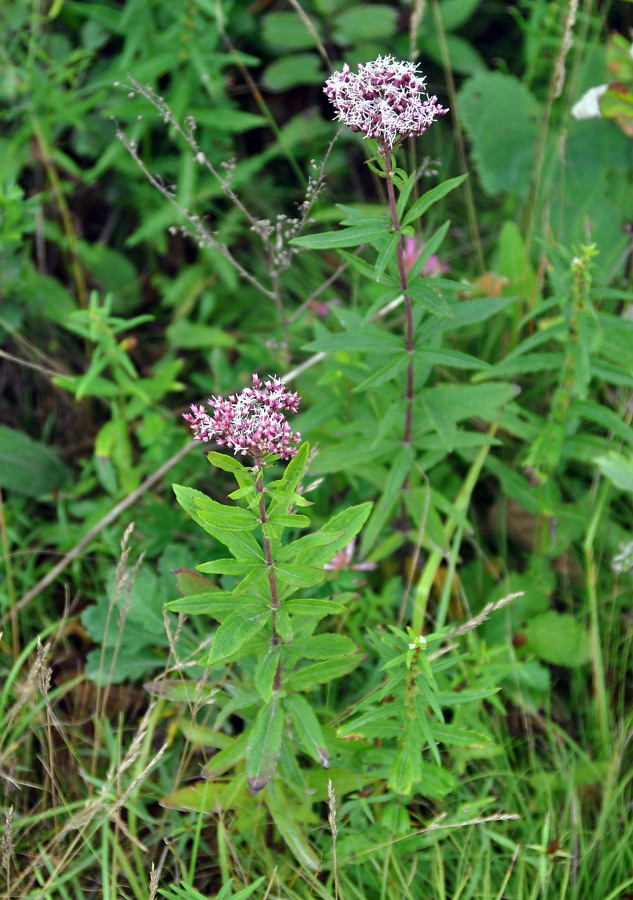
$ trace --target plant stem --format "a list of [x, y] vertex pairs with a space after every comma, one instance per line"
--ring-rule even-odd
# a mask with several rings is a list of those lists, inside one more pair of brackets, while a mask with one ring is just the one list
[[[266, 561], [268, 568], [268, 577], [271, 595], [271, 616], [272, 634], [271, 643], [273, 647], [278, 647], [281, 641], [276, 626], [276, 613], [280, 606], [270, 542], [265, 533], [264, 525], [268, 520], [263, 489], [263, 473], [260, 468], [256, 481], [256, 489], [260, 495], [259, 504], [260, 521], [262, 528], [262, 537]], [[273, 685], [273, 689], [276, 693], [281, 687], [281, 660], [277, 664]]]
[[[407, 370], [406, 391], [407, 403], [403, 441], [404, 445], [411, 444], [413, 401], [414, 397], [413, 326], [412, 303], [408, 293], [408, 286], [406, 270], [404, 264], [404, 253], [401, 239], [397, 246], [397, 260], [400, 284], [404, 296], [406, 320], [406, 349], [409, 359]], [[400, 233], [400, 228], [392, 176], [391, 151], [389, 147], [383, 147], [385, 158], [385, 167], [388, 197], [393, 226], [396, 233]], [[405, 481], [403, 488], [407, 486]]]
[[279, 599], [272, 557], [270, 542], [265, 533], [264, 525], [268, 520], [263, 489], [263, 474], [261, 469], [257, 474], [256, 489], [260, 495], [259, 504], [260, 522], [262, 526], [262, 531], [263, 543], [266, 561], [269, 570], [268, 574], [271, 596], [272, 626], [272, 642], [273, 646], [277, 646], [280, 642], [279, 634], [276, 629], [275, 617], [277, 609], [279, 611]]

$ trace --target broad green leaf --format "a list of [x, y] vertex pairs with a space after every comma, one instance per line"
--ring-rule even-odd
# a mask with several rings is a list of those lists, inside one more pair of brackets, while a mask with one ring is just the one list
[[407, 213], [402, 223], [403, 226], [408, 225], [420, 218], [429, 208], [456, 188], [466, 179], [467, 175], [461, 175], [446, 181], [440, 184], [428, 191], [414, 203]]
[[212, 648], [207, 661], [208, 668], [214, 666], [233, 656], [252, 638], [259, 633], [270, 619], [270, 614], [268, 610], [255, 612], [250, 604], [237, 609], [220, 625], [214, 637]]
[[337, 634], [320, 634], [294, 640], [290, 649], [304, 658], [319, 660], [328, 660], [349, 655], [356, 652], [356, 646], [350, 638]]
[[0, 486], [20, 494], [32, 497], [40, 496], [61, 488], [68, 482], [69, 472], [49, 446], [44, 443], [35, 441], [24, 433], [15, 429], [0, 425]]
[[[405, 796], [410, 796], [416, 777], [415, 777], [420, 771], [420, 764], [410, 752], [410, 748], [406, 740], [401, 742], [392, 765], [388, 784], [389, 788], [398, 794]], [[416, 755], [422, 753], [418, 747]], [[416, 773], [415, 764], [416, 760], [418, 764]]]
[[165, 608], [173, 612], [179, 612], [192, 615], [201, 614], [207, 614], [213, 617], [219, 616], [223, 618], [234, 611], [237, 602], [231, 592], [215, 590], [180, 598], [166, 603]]
[[491, 738], [487, 735], [481, 732], [455, 726], [451, 724], [439, 724], [433, 723], [432, 728], [433, 735], [436, 740], [448, 746], [452, 746], [475, 749], [479, 749], [491, 745]]
[[[263, 18], [263, 35], [267, 44], [272, 44], [281, 49], [287, 54], [289, 50], [311, 48], [315, 46], [315, 37], [305, 25], [301, 18], [291, 11], [268, 11]], [[312, 27], [320, 30], [319, 20], [311, 19]]]
[[276, 529], [279, 528], [305, 528], [311, 526], [311, 520], [306, 516], [297, 513], [288, 515], [273, 513], [270, 517], [267, 524]]
[[589, 633], [571, 613], [559, 613], [554, 610], [549, 610], [532, 618], [522, 631], [527, 639], [526, 647], [543, 660], [553, 664], [572, 668], [589, 662], [591, 658], [591, 646]]
[[203, 519], [196, 502], [200, 502], [204, 499], [208, 499], [205, 494], [195, 489], [181, 485], [173, 484], [172, 486], [178, 502], [187, 514], [204, 530], [226, 546], [235, 557], [239, 559], [249, 557], [263, 560], [263, 551], [253, 536], [246, 532], [230, 532], [211, 525]]
[[323, 249], [333, 249], [359, 246], [385, 236], [389, 228], [389, 223], [386, 219], [383, 224], [360, 225], [344, 228], [338, 231], [321, 233], [314, 235], [297, 237], [290, 240], [290, 244], [305, 248], [318, 250]]
[[291, 694], [286, 697], [284, 703], [286, 709], [289, 713], [295, 727], [300, 740], [306, 751], [316, 762], [325, 767], [329, 766], [330, 758], [325, 746], [325, 741], [317, 718], [310, 704], [301, 696], [297, 694]]
[[216, 585], [210, 580], [204, 577], [194, 570], [185, 568], [180, 568], [171, 570], [176, 577], [176, 583], [179, 593], [183, 596], [190, 596], [196, 594], [210, 593], [218, 589]]
[[[355, 536], [360, 532], [372, 509], [372, 503], [364, 503], [357, 506], [351, 507], [333, 516], [323, 527], [323, 531], [329, 533], [338, 532], [339, 536], [334, 541], [320, 548], [315, 547], [309, 551], [310, 565], [319, 568], [329, 562], [340, 550], [344, 549]], [[297, 561], [304, 561], [303, 554], [297, 554]]]
[[330, 615], [335, 615], [345, 612], [345, 607], [341, 604], [328, 600], [317, 598], [298, 598], [289, 600], [284, 603], [284, 609], [290, 615], [303, 615], [321, 618]]
[[204, 812], [217, 815], [218, 810], [226, 811], [238, 808], [243, 812], [249, 812], [254, 816], [256, 808], [250, 796], [245, 796], [245, 786], [244, 779], [240, 778], [224, 783], [214, 780], [203, 780], [172, 792], [160, 799], [160, 805], [167, 808], [197, 812]]
[[623, 440], [630, 445], [633, 444], [633, 428], [625, 423], [619, 414], [607, 407], [597, 402], [590, 400], [584, 401], [578, 400], [574, 400], [571, 405], [569, 412], [569, 416], [579, 415], [588, 420], [598, 424], [608, 431], [613, 431], [615, 435]]
[[280, 659], [280, 646], [274, 646], [271, 644], [260, 658], [256, 667], [253, 684], [266, 704], [271, 701], [275, 676]]
[[415, 352], [415, 360], [419, 362], [423, 365], [432, 364], [442, 365], [446, 367], [451, 367], [475, 370], [492, 370], [490, 364], [466, 353], [445, 348], [436, 350], [430, 349], [420, 349]]
[[305, 823], [298, 824], [293, 818], [289, 810], [286, 796], [274, 781], [268, 787], [263, 797], [266, 805], [281, 835], [294, 854], [300, 865], [316, 873], [320, 867], [320, 862], [305, 839]]
[[233, 591], [234, 596], [239, 596], [245, 593], [255, 586], [268, 579], [269, 570], [264, 561], [255, 567], [250, 569], [248, 573], [236, 586]]
[[197, 567], [199, 572], [210, 574], [242, 575], [252, 570], [253, 566], [252, 560], [240, 560], [232, 558], [214, 560], [201, 564]]
[[143, 687], [150, 695], [160, 698], [164, 698], [172, 701], [190, 704], [209, 704], [214, 702], [219, 689], [211, 685], [203, 685], [199, 682], [163, 678], [155, 681], [146, 682]]
[[274, 569], [279, 578], [295, 589], [312, 586], [317, 584], [325, 578], [325, 574], [321, 568], [295, 563], [275, 562]]
[[267, 66], [262, 76], [262, 83], [267, 90], [274, 91], [286, 91], [291, 88], [308, 84], [319, 85], [323, 83], [324, 75], [320, 58], [316, 53], [305, 52], [283, 55]]
[[384, 354], [401, 353], [405, 351], [404, 339], [386, 331], [381, 331], [373, 326], [360, 330], [331, 334], [304, 345], [303, 349], [312, 352], [324, 352], [328, 353], [341, 351], [350, 352], [356, 351], [369, 353]]
[[259, 526], [259, 518], [250, 510], [237, 507], [231, 507], [217, 502], [203, 495], [203, 497], [194, 498], [194, 503], [198, 510], [201, 520], [215, 528], [233, 530], [251, 530]]
[[269, 783], [274, 773], [280, 753], [283, 730], [284, 716], [281, 699], [278, 694], [274, 694], [270, 702], [263, 706], [250, 733], [250, 737], [247, 755], [246, 770], [248, 783], [253, 793], [260, 791]]
[[302, 562], [306, 565], [311, 565], [310, 558], [310, 551], [331, 544], [343, 535], [343, 530], [333, 531], [329, 531], [321, 530], [302, 537], [284, 547], [280, 548], [276, 555], [276, 560], [280, 562], [301, 555]]
[[221, 750], [212, 757], [202, 771], [202, 775], [206, 778], [214, 778], [223, 774], [227, 771], [232, 768], [246, 756], [249, 735], [248, 732], [244, 732], [232, 740], [229, 746]]
[[275, 611], [275, 623], [277, 631], [284, 644], [290, 645], [294, 637], [294, 631], [290, 617], [283, 607]]
[[291, 690], [304, 691], [314, 687], [342, 677], [348, 674], [358, 667], [363, 660], [362, 654], [357, 654], [353, 657], [330, 660], [309, 665], [291, 672], [284, 679], [284, 685]]
[[242, 475], [246, 475], [255, 482], [255, 477], [250, 469], [245, 466], [237, 459], [233, 456], [229, 456], [228, 453], [218, 453], [214, 450], [209, 450], [206, 456], [210, 463], [217, 469], [221, 469], [225, 472], [238, 472]]
[[633, 492], [633, 459], [625, 456], [613, 450], [601, 456], [596, 457], [594, 461], [604, 476], [609, 479], [618, 490]]

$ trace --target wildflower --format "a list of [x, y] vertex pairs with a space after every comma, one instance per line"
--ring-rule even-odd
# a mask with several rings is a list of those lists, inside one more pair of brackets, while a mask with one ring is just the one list
[[[406, 272], [409, 273], [413, 267], [417, 259], [424, 249], [425, 243], [420, 241], [416, 238], [404, 237], [404, 244], [403, 259]], [[434, 277], [449, 271], [450, 267], [448, 263], [442, 262], [436, 254], [432, 254], [422, 268], [422, 275], [428, 277]]]
[[375, 139], [384, 148], [393, 148], [406, 137], [421, 134], [442, 115], [449, 111], [438, 104], [436, 96], [429, 96], [426, 92], [426, 79], [417, 74], [418, 65], [404, 60], [400, 62], [388, 55], [359, 66], [358, 74], [351, 72], [347, 63], [341, 71], [334, 72], [326, 81], [324, 91], [336, 109], [338, 119], [355, 131], [364, 132], [366, 137]]
[[352, 539], [346, 547], [335, 555], [332, 560], [324, 565], [323, 569], [327, 571], [338, 571], [348, 569], [355, 571], [371, 571], [377, 568], [377, 563], [366, 561], [353, 564], [352, 562], [356, 540]]
[[194, 431], [194, 440], [206, 442], [213, 440], [234, 450], [234, 454], [249, 454], [256, 460], [269, 453], [276, 453], [283, 459], [288, 459], [296, 455], [297, 449], [291, 445], [299, 442], [301, 438], [300, 432], [293, 432], [285, 416], [284, 411], [296, 413], [301, 399], [298, 394], [288, 391], [283, 382], [273, 376], [263, 384], [257, 374], [252, 374], [253, 387], [244, 389], [237, 395], [230, 395], [226, 400], [221, 396], [209, 398], [208, 404], [212, 411], [212, 416], [203, 407], [192, 404], [190, 413], [185, 413], [183, 417]]

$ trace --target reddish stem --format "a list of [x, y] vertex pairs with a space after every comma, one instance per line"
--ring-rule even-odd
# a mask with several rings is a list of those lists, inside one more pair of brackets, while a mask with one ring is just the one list
[[[266, 561], [268, 569], [268, 577], [271, 594], [272, 630], [272, 646], [278, 646], [280, 642], [280, 638], [276, 628], [276, 624], [275, 617], [280, 605], [271, 551], [270, 542], [265, 533], [264, 525], [268, 520], [263, 489], [263, 474], [261, 470], [258, 473], [256, 483], [256, 489], [260, 495], [259, 503], [260, 523], [262, 527], [262, 535]], [[280, 683], [281, 677], [280, 663], [278, 665], [275, 677], [275, 684]]]
[[[413, 358], [414, 342], [414, 334], [411, 298], [408, 294], [408, 286], [407, 275], [404, 263], [404, 249], [400, 238], [397, 245], [397, 260], [400, 283], [404, 296], [406, 319], [406, 349], [409, 356], [409, 361], [407, 369], [406, 390], [407, 405], [403, 441], [404, 445], [411, 444], [413, 402], [414, 398], [414, 362]], [[383, 146], [388, 197], [392, 221], [395, 232], [400, 234], [400, 226], [392, 178], [391, 147]]]

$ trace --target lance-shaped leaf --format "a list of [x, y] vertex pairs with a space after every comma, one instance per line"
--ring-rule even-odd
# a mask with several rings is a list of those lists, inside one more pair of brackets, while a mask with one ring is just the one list
[[308, 459], [310, 447], [308, 442], [304, 442], [300, 447], [295, 455], [288, 464], [282, 478], [274, 481], [268, 485], [268, 489], [278, 489], [281, 493], [288, 492], [294, 492], [298, 486], [305, 471]]
[[201, 564], [197, 567], [200, 572], [217, 574], [236, 575], [241, 575], [250, 572], [253, 567], [252, 559], [246, 560], [242, 560], [231, 558], [212, 560], [206, 563]]
[[284, 547], [279, 549], [276, 555], [276, 561], [281, 561], [290, 559], [300, 554], [305, 565], [310, 565], [310, 551], [316, 548], [323, 547], [331, 544], [338, 539], [344, 536], [344, 532], [340, 529], [337, 531], [327, 531], [321, 530], [302, 537]]
[[213, 527], [234, 531], [251, 530], [259, 525], [259, 517], [250, 510], [239, 507], [230, 507], [217, 502], [204, 495], [193, 500], [198, 510], [201, 519]]
[[312, 708], [304, 698], [296, 693], [286, 697], [284, 703], [286, 709], [289, 713], [303, 747], [314, 760], [324, 767], [328, 767], [330, 762], [329, 754], [326, 749], [324, 740], [320, 725]]
[[276, 692], [269, 702], [261, 709], [251, 732], [247, 755], [246, 769], [248, 783], [253, 793], [257, 793], [267, 785], [274, 773], [280, 753], [283, 728], [284, 715], [280, 696]]
[[339, 535], [330, 543], [321, 547], [314, 547], [305, 553], [298, 553], [295, 559], [296, 562], [307, 563], [315, 567], [322, 567], [332, 559], [340, 550], [344, 549], [355, 536], [359, 533], [366, 521], [371, 511], [372, 503], [364, 503], [357, 506], [351, 507], [333, 516], [324, 526], [322, 531], [329, 533], [335, 532]]
[[[190, 615], [207, 614], [214, 617], [218, 616], [220, 621], [235, 610], [236, 601], [232, 593], [216, 590], [177, 599], [165, 604], [165, 608], [173, 612], [180, 612]], [[261, 609], [261, 605], [250, 604], [251, 609]]]
[[390, 223], [385, 217], [384, 221], [363, 225], [356, 225], [332, 232], [328, 232], [294, 238], [289, 242], [294, 245], [310, 249], [332, 249], [348, 247], [356, 247], [374, 240], [383, 236], [389, 231]]
[[293, 652], [305, 658], [320, 660], [332, 659], [349, 655], [356, 652], [356, 647], [353, 641], [344, 635], [334, 634], [321, 634], [294, 640], [291, 648]]
[[279, 664], [281, 647], [279, 645], [275, 646], [271, 644], [260, 658], [257, 665], [254, 676], [254, 684], [264, 702], [269, 703], [272, 697], [275, 675]]
[[462, 183], [468, 175], [462, 175], [448, 180], [428, 191], [414, 203], [405, 216], [402, 225], [405, 226], [412, 223], [422, 215], [435, 203], [441, 199]]
[[361, 664], [363, 657], [360, 653], [350, 657], [315, 663], [296, 670], [285, 676], [284, 683], [288, 689], [304, 691], [316, 686], [327, 683], [350, 673]]
[[211, 667], [234, 656], [248, 641], [260, 632], [270, 617], [269, 611], [254, 611], [252, 606], [241, 607], [230, 615], [220, 626], [215, 635], [212, 648], [207, 661], [207, 666]]
[[184, 510], [200, 527], [217, 540], [225, 545], [236, 558], [263, 558], [263, 551], [253, 536], [246, 531], [231, 531], [214, 526], [203, 518], [197, 503], [209, 499], [201, 492], [189, 487], [173, 484], [172, 486], [178, 502]]
[[313, 598], [298, 598], [286, 601], [284, 604], [284, 608], [287, 613], [291, 615], [300, 615], [311, 616], [317, 618], [343, 613], [346, 609], [342, 604], [325, 599]]
[[293, 818], [289, 810], [286, 797], [275, 782], [271, 783], [263, 796], [264, 801], [281, 835], [294, 854], [299, 863], [312, 871], [318, 871], [320, 867], [319, 861], [305, 839], [305, 823], [298, 824]]
[[202, 775], [206, 778], [217, 777], [232, 768], [246, 756], [248, 743], [248, 732], [244, 732], [232, 740], [228, 746], [217, 753], [212, 757], [202, 771]]
[[321, 568], [295, 563], [275, 562], [274, 569], [280, 580], [291, 586], [294, 590], [315, 585], [325, 578], [325, 574]]

